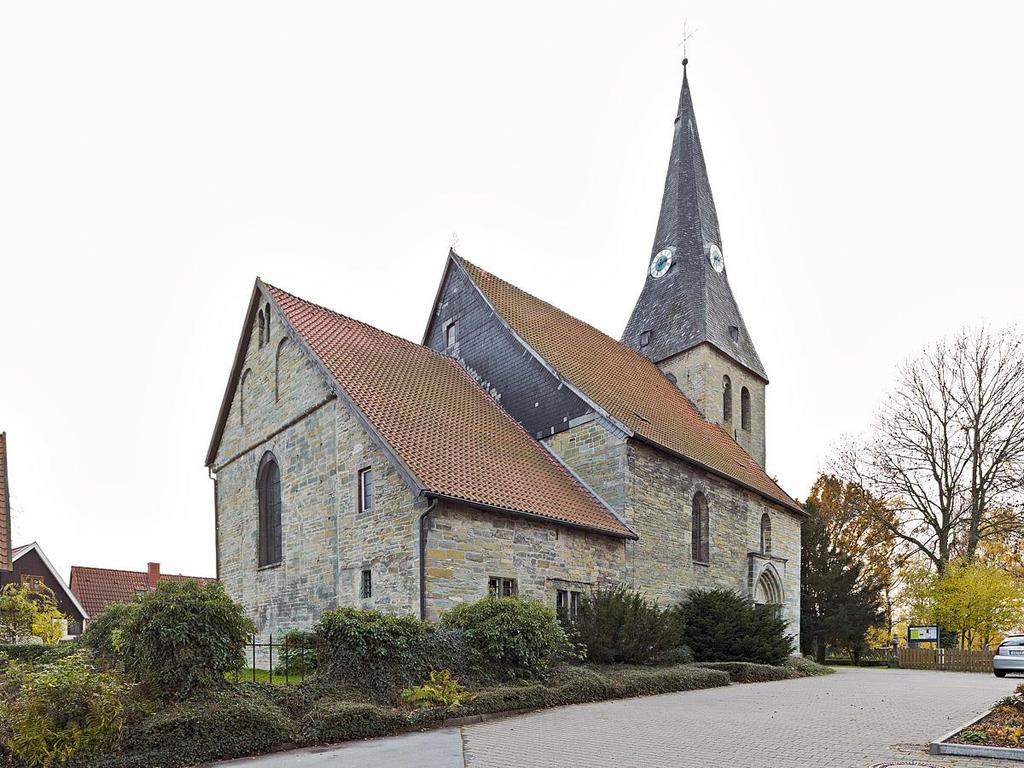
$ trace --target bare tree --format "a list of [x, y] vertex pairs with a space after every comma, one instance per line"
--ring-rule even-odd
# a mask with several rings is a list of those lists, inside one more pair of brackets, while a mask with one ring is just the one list
[[932, 563], [940, 573], [954, 557], [974, 558], [980, 542], [995, 537], [1017, 537], [1024, 529], [1024, 343], [1015, 331], [994, 332], [986, 328], [962, 331], [950, 340], [940, 342], [901, 366], [898, 384], [879, 410], [872, 434], [865, 441], [850, 441], [840, 452], [835, 466], [843, 477], [858, 484], [885, 501], [886, 516], [879, 515], [878, 522]]

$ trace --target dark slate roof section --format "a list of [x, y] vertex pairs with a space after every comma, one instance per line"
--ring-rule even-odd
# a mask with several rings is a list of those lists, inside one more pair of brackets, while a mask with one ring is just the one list
[[0, 570], [11, 570], [13, 562], [9, 494], [9, 490], [7, 474], [6, 447], [6, 434], [0, 431]]
[[[667, 248], [673, 250], [673, 264], [667, 273], [659, 278], [651, 277], [648, 271], [642, 292], [621, 340], [657, 363], [704, 342], [712, 344], [738, 363], [766, 381], [767, 376], [728, 284], [727, 271], [715, 272], [707, 256], [712, 245], [722, 248], [721, 234], [697, 127], [686, 70], [675, 122], [674, 136], [657, 229], [650, 258]], [[650, 342], [641, 349], [640, 335], [650, 331]]]

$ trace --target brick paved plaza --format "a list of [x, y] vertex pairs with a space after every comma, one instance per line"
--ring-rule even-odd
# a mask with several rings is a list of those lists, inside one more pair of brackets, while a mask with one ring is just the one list
[[828, 677], [746, 685], [560, 708], [464, 727], [354, 743], [335, 748], [296, 751], [273, 756], [235, 761], [229, 765], [259, 768], [308, 768], [316, 765], [355, 768], [826, 768], [866, 768], [885, 761], [942, 767], [975, 768], [1018, 764], [1002, 761], [928, 756], [927, 743], [984, 711], [996, 699], [1010, 692], [1020, 679], [999, 680], [986, 674], [848, 668]]

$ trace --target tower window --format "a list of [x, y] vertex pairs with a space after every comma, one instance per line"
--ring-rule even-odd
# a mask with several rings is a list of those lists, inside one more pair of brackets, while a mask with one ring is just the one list
[[709, 510], [707, 500], [703, 493], [699, 492], [693, 497], [692, 512], [691, 537], [692, 545], [692, 558], [694, 562], [706, 564], [710, 562], [709, 543]]
[[361, 571], [360, 596], [361, 599], [368, 599], [372, 597], [372, 575], [369, 569]]
[[257, 477], [257, 487], [259, 522], [258, 549], [258, 563], [260, 567], [275, 565], [281, 562], [282, 554], [281, 511], [282, 512], [280, 470], [273, 453], [267, 452], [261, 461]]
[[358, 480], [358, 508], [359, 512], [363, 512], [372, 510], [374, 501], [373, 474], [372, 468], [367, 467], [359, 471]]
[[741, 388], [741, 428], [748, 431], [751, 429], [751, 405], [749, 389], [745, 386]]
[[762, 514], [760, 526], [760, 545], [761, 553], [765, 555], [770, 555], [772, 547], [772, 534], [771, 519], [768, 513], [766, 512]]
[[651, 331], [643, 331], [640, 335], [639, 340], [639, 344], [641, 348], [648, 346], [650, 342], [651, 336]]
[[732, 399], [731, 380], [727, 374], [723, 378], [723, 392], [722, 407], [723, 421], [730, 422], [732, 418]]
[[458, 320], [452, 320], [445, 324], [444, 329], [445, 348], [450, 348], [455, 345], [458, 340]]

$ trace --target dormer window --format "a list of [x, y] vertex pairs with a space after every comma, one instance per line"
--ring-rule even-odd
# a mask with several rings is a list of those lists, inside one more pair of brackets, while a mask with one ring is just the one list
[[453, 347], [458, 340], [458, 320], [451, 320], [444, 327], [445, 346], [449, 349]]
[[729, 326], [729, 333], [730, 337], [734, 343], [738, 343], [740, 338], [739, 330], [738, 326]]
[[650, 342], [651, 336], [651, 331], [644, 331], [640, 334], [639, 343], [641, 348], [648, 346]]

